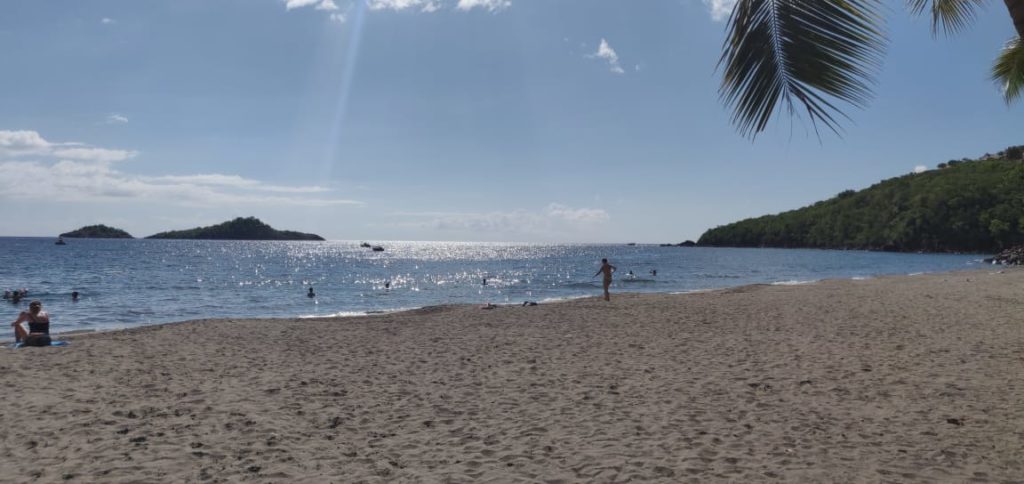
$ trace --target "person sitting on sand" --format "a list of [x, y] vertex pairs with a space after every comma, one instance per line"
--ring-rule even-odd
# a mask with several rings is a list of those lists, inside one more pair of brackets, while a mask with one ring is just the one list
[[[49, 334], [49, 325], [50, 323], [48, 314], [42, 310], [42, 305], [40, 301], [34, 300], [29, 305], [29, 311], [22, 311], [16, 321], [12, 323], [15, 333], [15, 341], [23, 343], [26, 346], [46, 346], [50, 345], [51, 341]], [[28, 322], [28, 329], [27, 332], [21, 323]]]
[[603, 296], [605, 301], [610, 301], [610, 295], [609, 290], [612, 280], [612, 273], [616, 271], [616, 267], [609, 264], [607, 259], [605, 257], [602, 261], [602, 266], [593, 277], [603, 273], [603, 288], [604, 294]]

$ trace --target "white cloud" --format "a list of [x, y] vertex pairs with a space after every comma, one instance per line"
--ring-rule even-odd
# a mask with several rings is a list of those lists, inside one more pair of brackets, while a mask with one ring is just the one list
[[286, 10], [290, 10], [312, 6], [315, 10], [329, 12], [328, 18], [332, 21], [339, 23], [344, 23], [346, 19], [344, 14], [340, 13], [340, 9], [335, 0], [283, 0], [285, 4]]
[[117, 113], [113, 113], [108, 116], [106, 120], [107, 124], [124, 124], [129, 122], [129, 119], [125, 116]]
[[52, 145], [40, 136], [38, 132], [32, 131], [4, 131], [0, 130], [0, 155], [20, 155], [43, 154], [48, 152]]
[[581, 208], [576, 209], [555, 203], [551, 203], [545, 208], [544, 213], [548, 218], [556, 219], [575, 224], [586, 224], [584, 225], [603, 223], [608, 221], [610, 217], [606, 211], [602, 209]]
[[392, 10], [399, 11], [419, 7], [420, 11], [429, 13], [438, 10], [440, 7], [435, 0], [367, 0], [368, 5], [371, 10]]
[[68, 159], [92, 161], [107, 163], [127, 160], [136, 156], [139, 152], [128, 150], [115, 150], [109, 149], [85, 147], [87, 148], [66, 148], [53, 150], [52, 155], [61, 159]]
[[114, 19], [107, 17], [105, 17], [101, 19], [101, 23], [106, 24], [112, 24], [116, 22]]
[[423, 219], [399, 225], [411, 227], [444, 231], [465, 231], [490, 234], [535, 235], [545, 235], [581, 231], [595, 228], [611, 220], [609, 215], [604, 209], [582, 208], [572, 208], [564, 205], [553, 203], [539, 211], [516, 210], [506, 212], [466, 213], [431, 212], [398, 213], [394, 215]]
[[128, 173], [114, 168], [114, 163], [137, 156], [136, 151], [91, 147], [78, 143], [51, 143], [34, 131], [0, 131], [0, 171], [6, 174], [0, 178], [0, 199], [35, 200], [53, 202], [92, 202], [115, 201], [148, 202], [190, 206], [261, 205], [327, 206], [362, 203], [354, 200], [313, 197], [308, 195], [330, 192], [329, 189], [317, 186], [290, 186], [274, 185], [234, 175], [216, 174], [145, 176]]
[[[412, 10], [424, 13], [434, 13], [454, 1], [456, 10], [469, 11], [475, 9], [480, 9], [495, 13], [508, 8], [512, 5], [512, 0], [362, 0], [352, 0], [366, 3], [371, 11], [401, 11]], [[337, 13], [340, 9], [336, 0], [280, 0], [285, 4], [286, 10], [298, 9], [312, 6], [316, 10], [331, 12], [330, 19], [343, 24], [347, 17], [343, 14]], [[350, 8], [352, 2], [346, 2]]]
[[602, 59], [608, 62], [611, 72], [618, 74], [625, 74], [625, 70], [621, 67], [618, 56], [614, 49], [609, 45], [606, 39], [602, 38], [599, 46], [597, 52], [589, 55], [586, 57], [593, 58], [597, 58]]
[[322, 0], [284, 0], [286, 6], [286, 10], [292, 10], [292, 9], [305, 7], [320, 3]]
[[495, 12], [511, 7], [511, 0], [459, 0], [456, 8], [460, 10], [467, 11], [477, 8], [485, 9], [491, 12]]
[[727, 20], [734, 8], [738, 0], [702, 0], [704, 4], [708, 7], [710, 13], [713, 20], [718, 21], [722, 21]]
[[241, 188], [270, 192], [289, 193], [321, 193], [331, 191], [327, 188], [316, 186], [300, 186], [292, 187], [266, 184], [257, 180], [249, 179], [235, 175], [211, 174], [199, 174], [195, 175], [167, 175], [155, 177], [139, 177], [142, 181], [165, 184], [184, 184]]
[[73, 142], [53, 143], [46, 140], [37, 132], [28, 130], [16, 131], [0, 131], [0, 157], [18, 158], [29, 157], [43, 157], [104, 162], [122, 161], [136, 156], [139, 152], [131, 150], [117, 150], [91, 147], [82, 143]]
[[918, 174], [922, 173], [928, 170], [928, 167], [923, 165], [918, 165], [914, 167], [913, 172], [913, 173]]

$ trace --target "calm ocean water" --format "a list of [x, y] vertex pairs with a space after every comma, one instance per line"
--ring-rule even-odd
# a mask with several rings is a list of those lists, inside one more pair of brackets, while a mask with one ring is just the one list
[[[387, 251], [373, 252], [349, 241], [307, 242], [200, 241], [68, 239], [66, 246], [56, 246], [53, 238], [0, 238], [0, 288], [28, 288], [30, 296], [17, 305], [4, 300], [0, 310], [11, 322], [31, 299], [42, 299], [55, 331], [110, 329], [202, 318], [225, 317], [294, 317], [360, 314], [441, 304], [466, 303], [519, 304], [600, 295], [600, 278], [592, 278], [602, 256], [618, 267], [613, 292], [680, 292], [758, 283], [796, 283], [826, 279], [958, 270], [982, 267], [979, 255], [906, 254], [848, 251], [658, 247], [650, 245], [562, 245], [438, 242], [379, 242]], [[71, 302], [70, 291], [81, 292], [80, 301]], [[316, 298], [305, 296], [312, 285]]]

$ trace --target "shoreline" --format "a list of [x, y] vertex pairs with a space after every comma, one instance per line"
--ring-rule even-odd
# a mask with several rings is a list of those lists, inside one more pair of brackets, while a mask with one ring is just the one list
[[[98, 329], [74, 329], [67, 331], [55, 331], [51, 334], [59, 337], [128, 331], [139, 328], [187, 323], [200, 321], [227, 320], [276, 321], [291, 320], [342, 320], [400, 314], [426, 309], [452, 307], [478, 307], [482, 304], [468, 303], [455, 303], [451, 304], [432, 304], [424, 306], [354, 312], [343, 314], [321, 315], [301, 315], [281, 317], [260, 317], [234, 316], [198, 319], [189, 319], [148, 324], [122, 328]], [[854, 276], [847, 278], [827, 278], [811, 280], [791, 280], [697, 289], [684, 291], [648, 292], [612, 292], [618, 296], [643, 296], [704, 294], [741, 288], [763, 286], [806, 286], [831, 281], [867, 281], [885, 278], [904, 278], [933, 275], [956, 274], [975, 272], [982, 273], [987, 272], [991, 269], [1006, 270], [1015, 270], [1014, 266], [992, 265], [985, 268], [974, 267], [951, 271], [929, 272], [917, 272], [905, 274], [888, 274], [868, 276]], [[600, 299], [600, 294], [591, 295], [571, 296], [535, 301], [539, 305], [560, 304], [583, 300]], [[519, 307], [523, 303], [491, 303], [497, 307]], [[13, 343], [13, 337], [9, 336], [0, 339], [2, 343]]]
[[1003, 268], [860, 280], [836, 279], [803, 286], [749, 285], [696, 294], [614, 294], [610, 303], [594, 298], [538, 306], [483, 309], [470, 305], [450, 305], [356, 318], [296, 319], [207, 319], [79, 335], [66, 347], [0, 351], [0, 404], [8, 409], [0, 419], [0, 443], [11, 457], [0, 462], [4, 479], [83, 482], [198, 481], [405, 482], [409, 481], [744, 482], [1011, 481], [1024, 474], [1024, 384], [1024, 334], [1019, 317], [1024, 306], [1024, 269]]

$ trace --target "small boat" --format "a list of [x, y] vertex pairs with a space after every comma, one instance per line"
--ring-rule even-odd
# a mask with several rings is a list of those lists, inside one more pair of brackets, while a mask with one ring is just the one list
[[64, 239], [59, 237], [55, 242], [55, 245], [66, 245], [66, 242], [63, 240]]
[[367, 248], [371, 248], [371, 246], [369, 243], [363, 242], [360, 245], [360, 247]]
[[372, 251], [377, 252], [383, 252], [385, 249], [381, 246], [373, 246], [371, 249]]

